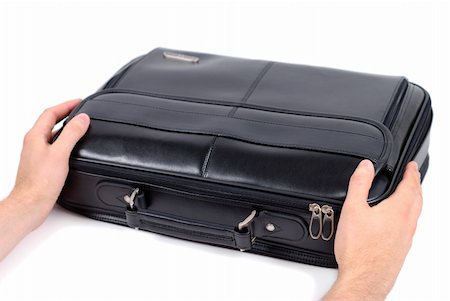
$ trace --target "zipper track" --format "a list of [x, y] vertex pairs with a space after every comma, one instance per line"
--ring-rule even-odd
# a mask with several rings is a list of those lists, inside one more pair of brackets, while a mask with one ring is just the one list
[[393, 100], [388, 110], [389, 114], [388, 113], [384, 119], [383, 125], [384, 124], [390, 130], [391, 130], [395, 122], [401, 108], [403, 102], [402, 101], [404, 98], [408, 89], [408, 83], [403, 79], [402, 78], [402, 82], [399, 88], [393, 96]]
[[[415, 84], [413, 84], [424, 92], [426, 96], [424, 106], [420, 114], [421, 114], [420, 119], [416, 122], [416, 126], [412, 129], [415, 131], [413, 136], [409, 138], [408, 143], [409, 147], [403, 157], [402, 161], [397, 165], [405, 167], [407, 163], [412, 160], [419, 149], [423, 143], [427, 135], [432, 123], [433, 115], [430, 98], [428, 93], [421, 87]], [[396, 172], [393, 176], [392, 182], [390, 186], [385, 193], [376, 199], [368, 201], [370, 205], [375, 205], [377, 204], [386, 198], [392, 193], [394, 188], [398, 185], [401, 180], [401, 176], [400, 175], [405, 168], [398, 168]], [[416, 129], [421, 125], [422, 125], [420, 129]]]

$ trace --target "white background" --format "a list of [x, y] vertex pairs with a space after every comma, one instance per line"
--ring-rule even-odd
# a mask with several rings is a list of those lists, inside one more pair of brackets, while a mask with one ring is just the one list
[[[402, 2], [356, 2], [214, 1], [107, 2], [103, 1], [67, 2], [25, 2], [12, 1], [0, 3], [0, 197], [5, 197], [13, 186], [23, 137], [43, 109], [68, 99], [89, 96], [127, 61], [158, 46], [245, 57], [333, 67], [382, 74], [403, 75], [425, 87], [432, 95], [435, 118], [432, 131], [431, 165], [424, 184], [424, 206], [414, 243], [389, 300], [450, 300], [449, 285], [450, 223], [448, 206], [449, 168], [448, 158], [449, 104], [450, 5], [444, 1]], [[57, 207], [51, 214], [45, 224], [26, 238], [0, 265], [0, 300], [64, 300], [79, 299], [140, 300], [317, 300], [330, 288], [336, 277], [336, 271], [197, 244], [90, 220]]]

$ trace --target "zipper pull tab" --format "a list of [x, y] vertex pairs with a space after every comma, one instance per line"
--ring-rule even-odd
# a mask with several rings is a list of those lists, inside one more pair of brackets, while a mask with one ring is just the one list
[[328, 236], [324, 236], [323, 231], [321, 235], [321, 236], [323, 240], [328, 241], [331, 239], [334, 233], [334, 211], [331, 206], [325, 205], [323, 205], [321, 209], [322, 212], [324, 216], [323, 219], [323, 227], [321, 228], [325, 228], [327, 223], [328, 224], [330, 225], [330, 230]]
[[[320, 238], [322, 234], [322, 213], [320, 205], [313, 203], [314, 204], [309, 204], [309, 211], [311, 211], [311, 217], [309, 225], [309, 233], [312, 239], [316, 240]], [[315, 236], [313, 233], [313, 224], [317, 219], [318, 223], [319, 229], [317, 234]]]

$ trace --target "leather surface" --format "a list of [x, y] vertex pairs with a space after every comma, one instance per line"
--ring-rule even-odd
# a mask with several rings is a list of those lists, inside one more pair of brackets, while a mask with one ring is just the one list
[[[331, 240], [315, 239], [310, 235], [308, 226], [311, 221], [310, 204], [331, 205], [334, 210], [334, 225], [338, 222], [341, 206], [345, 198], [349, 178], [360, 161], [367, 158], [375, 162], [376, 176], [369, 197], [369, 203], [377, 203], [393, 191], [407, 162], [415, 157], [426, 170], [428, 162], [429, 129], [432, 117], [429, 95], [423, 89], [400, 76], [383, 76], [318, 67], [237, 58], [159, 48], [131, 61], [123, 67], [94, 94], [83, 101], [71, 114], [66, 122], [76, 114], [84, 112], [90, 115], [91, 123], [88, 131], [71, 154], [71, 170], [59, 201], [65, 207], [97, 219], [200, 242], [247, 250], [256, 253], [324, 266], [336, 266], [333, 254], [334, 237], [328, 225], [325, 237], [330, 233]], [[199, 58], [198, 64], [163, 57], [165, 51]], [[237, 227], [254, 209], [257, 213], [246, 231], [238, 231]], [[123, 198], [136, 188], [141, 189], [131, 209]], [[271, 232], [267, 227], [268, 223], [274, 227]]]
[[[254, 60], [239, 59], [200, 53], [174, 51], [200, 58], [198, 64], [166, 59], [162, 56], [165, 49], [156, 49], [147, 55], [136, 59], [116, 74], [114, 79], [105, 85], [106, 89], [87, 99], [76, 111], [88, 113], [92, 119], [91, 130], [74, 151], [73, 158], [134, 167], [155, 172], [179, 174], [239, 185], [244, 184], [273, 191], [344, 200], [349, 176], [360, 160], [367, 157], [374, 162], [378, 173], [396, 162], [407, 137], [406, 133], [414, 121], [413, 114], [424, 101], [416, 87], [417, 97], [410, 101], [407, 110], [401, 106], [401, 99], [409, 88], [405, 77], [373, 75], [332, 69]], [[386, 122], [393, 117], [391, 110], [408, 120], [401, 123]]]

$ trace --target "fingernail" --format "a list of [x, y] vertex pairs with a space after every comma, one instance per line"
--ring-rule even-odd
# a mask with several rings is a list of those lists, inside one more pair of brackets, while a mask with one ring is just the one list
[[372, 169], [374, 168], [372, 162], [370, 160], [366, 159], [365, 159], [361, 161], [359, 165], [361, 167], [365, 168], [369, 169], [367, 168], [372, 168]]
[[85, 113], [81, 113], [77, 115], [76, 114], [76, 118], [80, 121], [85, 124], [88, 124], [90, 119], [88, 115]]
[[415, 170], [418, 171], [419, 171], [417, 162], [413, 161], [411, 161], [412, 165], [413, 165]]

